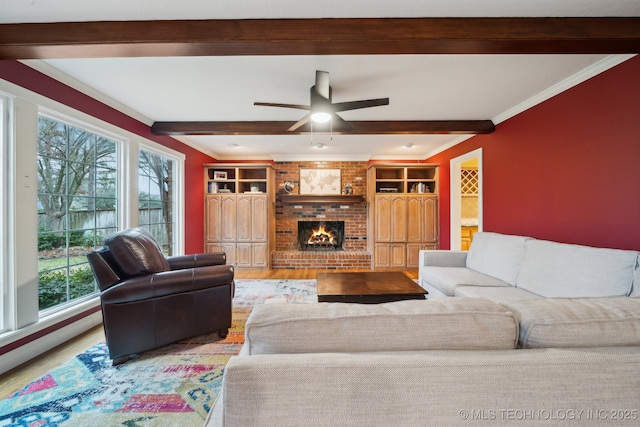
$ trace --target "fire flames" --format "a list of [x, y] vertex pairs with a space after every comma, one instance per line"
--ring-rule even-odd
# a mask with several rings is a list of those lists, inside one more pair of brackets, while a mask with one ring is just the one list
[[307, 242], [307, 244], [312, 245], [337, 245], [336, 240], [333, 234], [325, 229], [324, 225], [320, 225], [318, 229], [313, 229], [312, 233]]

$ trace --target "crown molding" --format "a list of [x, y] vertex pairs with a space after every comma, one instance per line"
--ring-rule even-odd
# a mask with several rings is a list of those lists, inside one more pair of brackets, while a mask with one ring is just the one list
[[611, 55], [556, 84], [536, 95], [517, 105], [493, 118], [492, 121], [496, 125], [557, 95], [617, 65], [635, 56], [635, 54], [629, 54], [625, 55]]
[[[502, 113], [492, 118], [492, 122], [497, 125], [573, 87], [609, 69], [614, 67], [637, 55], [635, 54], [622, 54], [618, 55], [611, 55], [573, 75]], [[464, 135], [425, 154], [425, 158], [429, 158], [445, 151], [475, 136], [476, 135]]]

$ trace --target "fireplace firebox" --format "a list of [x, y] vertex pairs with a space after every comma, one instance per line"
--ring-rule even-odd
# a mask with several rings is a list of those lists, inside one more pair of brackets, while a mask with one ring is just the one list
[[300, 250], [307, 250], [312, 251], [316, 250], [329, 251], [342, 250], [344, 238], [344, 221], [298, 221], [298, 238]]

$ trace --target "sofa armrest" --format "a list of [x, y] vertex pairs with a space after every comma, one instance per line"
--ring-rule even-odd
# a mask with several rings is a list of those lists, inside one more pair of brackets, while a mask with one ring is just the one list
[[109, 304], [124, 303], [161, 297], [227, 285], [232, 286], [230, 291], [233, 295], [233, 287], [234, 271], [232, 266], [228, 265], [208, 266], [191, 269], [177, 270], [135, 277], [129, 279], [102, 292], [100, 297], [103, 304]]
[[215, 265], [226, 265], [226, 252], [214, 252], [212, 253], [208, 253], [184, 255], [169, 257], [167, 259], [171, 270], [175, 270]]
[[419, 257], [420, 257], [419, 262], [420, 267], [425, 266], [452, 267], [465, 267], [466, 265], [467, 251], [436, 250], [421, 250]]

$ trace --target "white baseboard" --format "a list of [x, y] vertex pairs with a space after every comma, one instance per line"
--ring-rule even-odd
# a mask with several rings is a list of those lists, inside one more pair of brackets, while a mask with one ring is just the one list
[[0, 374], [8, 371], [30, 360], [96, 326], [102, 324], [102, 312], [98, 311], [73, 323], [22, 346], [5, 354], [0, 357]]

